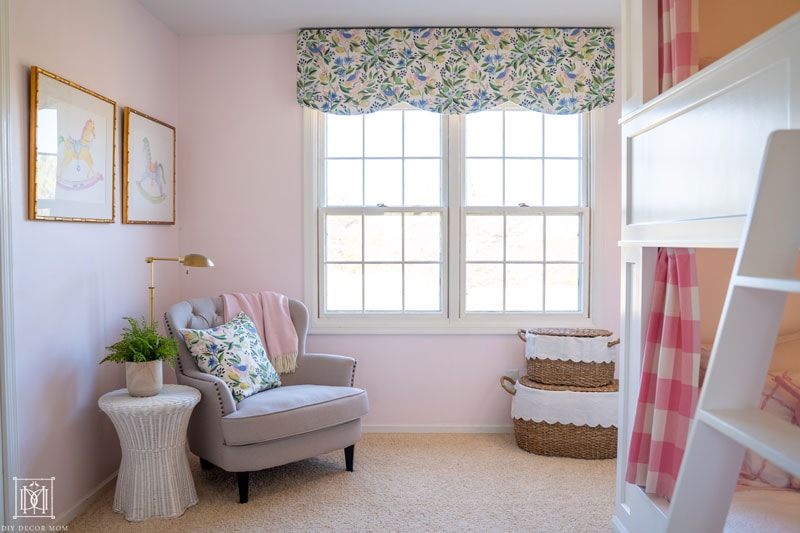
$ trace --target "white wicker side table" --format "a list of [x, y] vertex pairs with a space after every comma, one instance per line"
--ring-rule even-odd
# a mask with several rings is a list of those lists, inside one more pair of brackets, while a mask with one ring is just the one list
[[116, 429], [121, 444], [122, 458], [117, 479], [113, 511], [124, 514], [127, 521], [141, 521], [150, 518], [172, 518], [182, 515], [188, 507], [195, 504], [198, 500], [186, 453], [186, 432], [191, 412], [200, 399], [199, 391], [191, 387], [179, 385], [164, 385], [161, 393], [150, 397], [131, 397], [125, 388], [104, 394], [99, 400], [99, 406], [111, 419]]

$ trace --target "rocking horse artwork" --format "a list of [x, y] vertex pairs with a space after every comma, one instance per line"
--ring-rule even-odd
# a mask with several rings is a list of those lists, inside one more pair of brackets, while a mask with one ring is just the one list
[[115, 196], [117, 113], [116, 102], [82, 86], [36, 66], [30, 66], [30, 151], [28, 175], [28, 219], [34, 220], [109, 223], [115, 220]]
[[[59, 135], [58, 141], [62, 157], [58, 167], [56, 184], [63, 189], [75, 191], [87, 190], [104, 179], [103, 174], [95, 170], [91, 150], [96, 137], [94, 120], [86, 119], [80, 137], [76, 138], [69, 136]], [[64, 169], [68, 169], [68, 177], [64, 177]]]
[[126, 107], [123, 116], [124, 124], [123, 147], [123, 223], [175, 224], [175, 157], [176, 135], [175, 128], [159, 120], [130, 108]]
[[135, 182], [138, 190], [142, 197], [148, 202], [154, 204], [159, 204], [165, 201], [167, 197], [165, 189], [167, 183], [164, 174], [164, 167], [162, 163], [153, 159], [151, 152], [150, 142], [148, 137], [144, 137], [142, 141], [142, 147], [143, 163], [140, 176], [137, 177]]

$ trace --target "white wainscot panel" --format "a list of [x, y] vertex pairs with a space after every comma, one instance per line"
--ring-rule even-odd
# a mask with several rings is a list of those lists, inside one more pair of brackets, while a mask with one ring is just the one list
[[676, 113], [667, 120], [630, 136], [628, 141], [630, 168], [629, 223], [636, 224], [660, 222], [670, 222], [742, 215], [747, 212], [759, 171], [767, 136], [772, 130], [789, 127], [790, 62], [783, 59]]

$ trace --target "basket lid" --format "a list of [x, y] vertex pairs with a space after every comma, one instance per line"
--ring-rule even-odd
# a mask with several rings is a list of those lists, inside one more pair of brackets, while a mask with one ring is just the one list
[[538, 382], [533, 380], [526, 376], [522, 376], [518, 381], [520, 385], [527, 387], [541, 390], [558, 391], [587, 392], [617, 392], [619, 389], [619, 381], [615, 379], [609, 384], [598, 387], [584, 387], [568, 385], [552, 385]]
[[581, 337], [605, 337], [614, 335], [611, 331], [597, 328], [580, 328], [558, 327], [550, 327], [548, 328], [535, 328], [524, 330], [520, 330], [521, 333], [530, 333], [536, 335], [558, 336]]

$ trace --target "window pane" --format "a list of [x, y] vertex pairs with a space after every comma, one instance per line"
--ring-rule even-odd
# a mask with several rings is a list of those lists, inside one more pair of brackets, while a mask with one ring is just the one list
[[580, 164], [578, 160], [545, 160], [545, 192], [544, 199], [547, 206], [580, 206]]
[[503, 186], [503, 159], [469, 159], [465, 162], [466, 168], [466, 205], [475, 206], [502, 206]]
[[405, 311], [441, 311], [440, 297], [441, 291], [441, 268], [439, 265], [427, 264], [421, 265], [414, 264], [405, 266]]
[[361, 216], [357, 215], [327, 215], [325, 219], [326, 238], [325, 257], [326, 261], [361, 261], [361, 246], [362, 242], [361, 227]]
[[545, 115], [545, 157], [580, 157], [580, 115]]
[[506, 237], [506, 259], [509, 261], [539, 261], [543, 260], [544, 237], [543, 230], [543, 216], [507, 216], [506, 221], [507, 230]]
[[404, 206], [441, 206], [441, 192], [442, 174], [441, 159], [405, 159], [405, 197]]
[[542, 114], [528, 111], [505, 111], [505, 157], [542, 157]]
[[580, 237], [581, 225], [579, 216], [575, 215], [571, 216], [548, 216], [546, 220], [546, 229], [547, 257], [548, 261], [579, 261], [581, 256], [580, 251]]
[[467, 264], [466, 269], [466, 299], [465, 304], [466, 310], [471, 312], [480, 311], [502, 311], [503, 305], [503, 266], [494, 264]]
[[579, 265], [545, 265], [546, 278], [545, 311], [571, 311], [576, 312], [580, 310], [579, 271]]
[[386, 264], [369, 264], [364, 266], [365, 310], [370, 311], [402, 311], [402, 265]]
[[388, 213], [383, 215], [370, 215], [364, 217], [364, 253], [366, 261], [400, 261], [402, 257], [402, 244], [401, 213]]
[[405, 111], [404, 135], [405, 149], [405, 157], [439, 157], [441, 154], [441, 115], [436, 113], [425, 111]]
[[[319, 280], [326, 310], [334, 314], [390, 313], [429, 313], [459, 321], [458, 309], [448, 309], [448, 291], [463, 291], [453, 297], [469, 314], [580, 313], [586, 297], [585, 231], [587, 222], [582, 213], [587, 201], [582, 117], [553, 115], [509, 108], [469, 114], [454, 121], [444, 121], [441, 115], [420, 110], [386, 110], [362, 116], [325, 116], [325, 165], [318, 185], [324, 196]], [[449, 250], [461, 264], [446, 265]], [[450, 208], [461, 216], [451, 228]], [[451, 196], [448, 184], [463, 179]], [[450, 271], [463, 273], [449, 281]], [[533, 209], [519, 209], [521, 203]]]
[[364, 157], [399, 157], [403, 156], [402, 147], [402, 111], [383, 111], [364, 115]]
[[326, 311], [362, 311], [362, 269], [361, 265], [348, 265], [330, 264], [326, 266]]
[[363, 200], [362, 193], [362, 164], [361, 160], [328, 160], [326, 167], [326, 201], [328, 206], [362, 205]]
[[364, 164], [365, 180], [365, 206], [375, 206], [380, 203], [391, 206], [402, 205], [402, 159], [380, 159], [378, 160], [365, 160]]
[[505, 205], [514, 206], [524, 203], [530, 206], [542, 206], [542, 165], [541, 160], [521, 159], [506, 159], [505, 164]]
[[354, 116], [326, 115], [325, 121], [326, 127], [326, 157], [361, 157], [363, 148], [363, 133], [362, 128], [363, 124], [363, 120], [362, 116]]
[[465, 129], [465, 157], [503, 157], [503, 113], [498, 111], [485, 111], [469, 114], [464, 117]]
[[512, 264], [506, 266], [506, 311], [523, 311], [534, 312], [543, 310], [543, 266], [530, 264], [520, 265]]
[[441, 261], [441, 222], [439, 213], [406, 213], [405, 218], [405, 261]]
[[469, 215], [466, 219], [466, 261], [503, 261], [503, 216], [489, 216]]

